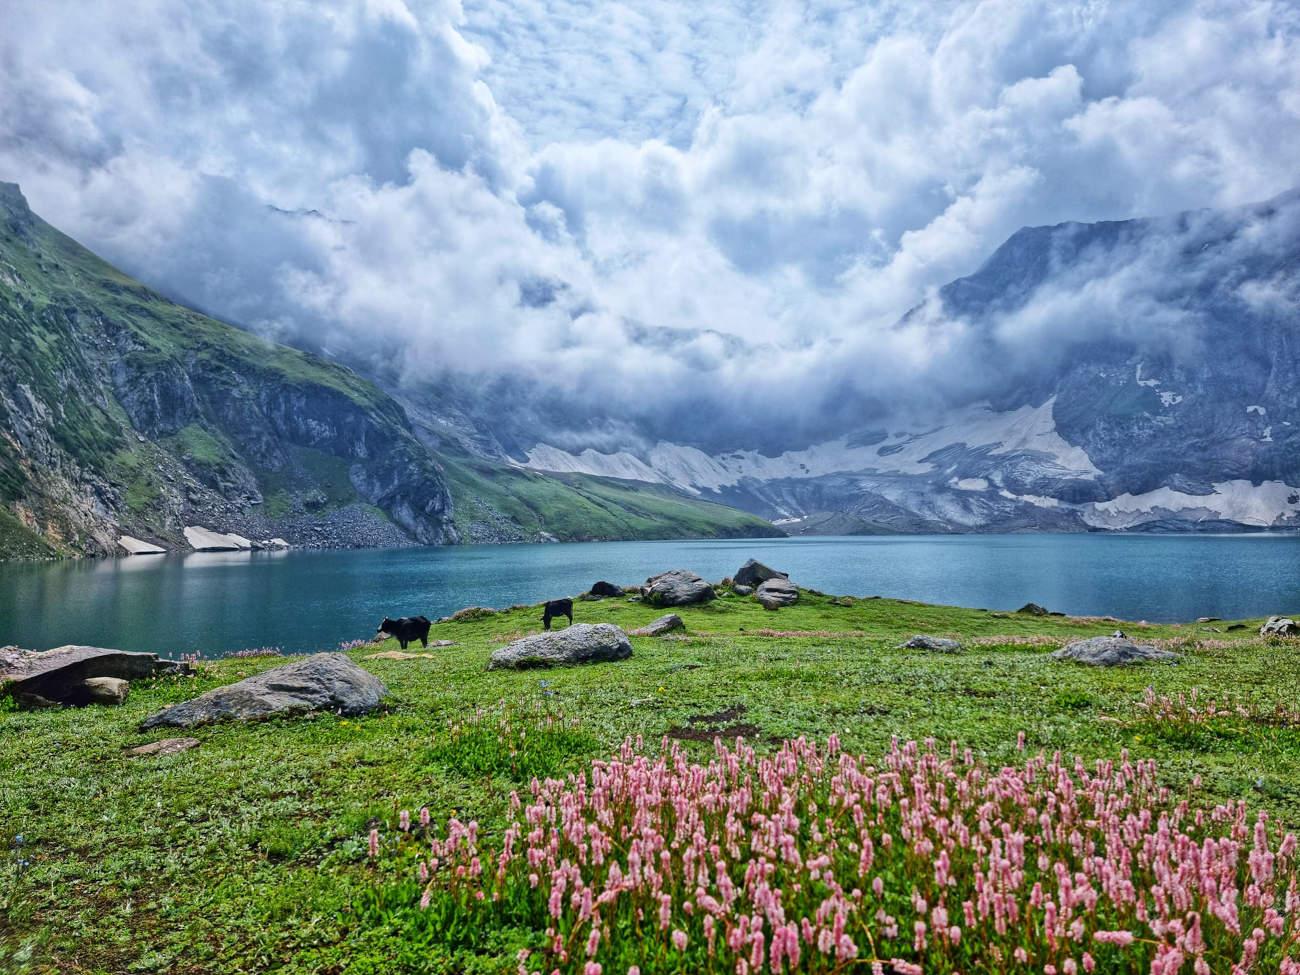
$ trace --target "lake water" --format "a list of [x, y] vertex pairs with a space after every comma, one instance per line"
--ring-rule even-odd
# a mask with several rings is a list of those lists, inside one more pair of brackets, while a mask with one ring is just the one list
[[1230, 619], [1300, 611], [1300, 535], [1166, 536], [1084, 534], [851, 537], [487, 546], [355, 551], [308, 551], [140, 556], [113, 560], [0, 565], [0, 643], [42, 649], [73, 642], [174, 655], [197, 652], [209, 656], [270, 645], [292, 652], [335, 649], [341, 641], [372, 637], [381, 618], [423, 614], [433, 620], [468, 605], [506, 606], [579, 593], [600, 579], [628, 586], [667, 568], [687, 567], [714, 581], [733, 572], [750, 556], [787, 572], [798, 584], [835, 594], [878, 595], [1009, 611], [1031, 600], [1066, 613], [1168, 621], [1214, 616]]

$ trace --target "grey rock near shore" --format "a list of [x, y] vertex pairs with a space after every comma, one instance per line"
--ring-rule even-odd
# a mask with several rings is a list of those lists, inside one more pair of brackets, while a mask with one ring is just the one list
[[562, 630], [550, 631], [522, 638], [494, 651], [489, 661], [488, 669], [526, 669], [534, 667], [568, 666], [621, 660], [632, 656], [632, 646], [626, 633], [616, 625], [608, 623], [592, 624], [575, 623]]
[[737, 585], [756, 587], [773, 578], [788, 579], [788, 574], [777, 571], [766, 565], [751, 558], [736, 572], [733, 578]]
[[68, 645], [43, 652], [25, 650], [15, 647], [0, 648], [0, 683], [21, 704], [32, 706], [66, 705], [77, 706], [104, 702], [107, 698], [117, 696], [117, 691], [109, 692], [88, 683], [99, 678], [113, 678], [123, 682], [172, 673], [189, 673], [189, 665], [159, 659], [156, 654], [132, 652], [90, 646]]
[[919, 634], [912, 637], [903, 643], [898, 645], [897, 649], [921, 649], [934, 652], [953, 653], [958, 652], [964, 648], [958, 641]]
[[1261, 636], [1291, 636], [1300, 635], [1300, 625], [1292, 618], [1274, 616], [1261, 626], [1259, 632]]
[[385, 684], [341, 653], [323, 653], [264, 672], [237, 683], [216, 689], [148, 717], [141, 724], [142, 730], [158, 726], [190, 727], [222, 720], [255, 720], [277, 715], [329, 710], [344, 715], [355, 715], [373, 711], [388, 690]]
[[632, 632], [636, 635], [653, 636], [660, 636], [678, 629], [685, 629], [685, 624], [678, 614], [666, 614], [644, 626]]
[[1182, 659], [1181, 655], [1149, 645], [1137, 644], [1126, 638], [1102, 636], [1073, 642], [1051, 654], [1056, 660], [1069, 660], [1086, 665], [1106, 667], [1131, 664], [1139, 664], [1154, 661], [1178, 661]]
[[753, 586], [741, 584], [734, 585], [734, 591], [737, 596], [748, 596], [753, 594], [754, 590]]
[[716, 594], [710, 584], [697, 574], [685, 569], [675, 569], [650, 577], [641, 588], [643, 598], [654, 605], [667, 606], [688, 605], [706, 602], [716, 599]]
[[758, 586], [754, 594], [756, 599], [767, 609], [772, 610], [795, 603], [799, 597], [797, 587], [786, 578], [782, 577], [772, 577]]

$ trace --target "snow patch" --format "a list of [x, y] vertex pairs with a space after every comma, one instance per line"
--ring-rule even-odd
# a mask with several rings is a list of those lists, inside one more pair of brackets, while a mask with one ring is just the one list
[[1258, 527], [1272, 526], [1285, 514], [1300, 513], [1300, 504], [1291, 500], [1300, 494], [1297, 489], [1279, 481], [1269, 481], [1256, 485], [1246, 479], [1213, 483], [1214, 494], [1192, 495], [1165, 487], [1138, 495], [1126, 493], [1108, 501], [1091, 503], [1082, 507], [1082, 517], [1090, 526], [1114, 529], [1126, 528], [1162, 517], [1177, 517], [1190, 520], [1225, 520]]
[[949, 486], [961, 491], [986, 491], [989, 487], [989, 481], [984, 478], [961, 478], [963, 479], [952, 478], [949, 482]]
[[1247, 415], [1248, 414], [1254, 413], [1262, 417], [1262, 416], [1266, 415], [1266, 408], [1261, 405], [1249, 405], [1245, 407]]
[[1171, 391], [1163, 391], [1159, 393], [1162, 405], [1167, 406], [1174, 405], [1182, 401], [1183, 397]]

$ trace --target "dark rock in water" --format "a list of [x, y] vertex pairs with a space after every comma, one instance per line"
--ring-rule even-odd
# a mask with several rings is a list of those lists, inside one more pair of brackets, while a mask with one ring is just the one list
[[0, 685], [22, 706], [46, 706], [53, 704], [82, 706], [95, 702], [97, 693], [105, 693], [86, 685], [88, 680], [100, 678], [114, 678], [125, 682], [171, 673], [189, 673], [188, 665], [159, 659], [157, 655], [86, 646], [69, 645], [42, 652], [28, 651], [13, 647], [0, 648]]
[[643, 598], [654, 605], [667, 606], [689, 605], [711, 601], [716, 598], [716, 594], [708, 582], [696, 574], [684, 569], [675, 569], [650, 577], [641, 588]]
[[795, 603], [799, 597], [798, 588], [785, 577], [773, 577], [763, 582], [756, 590], [754, 595], [765, 609], [775, 609]]
[[344, 715], [356, 715], [372, 711], [387, 692], [386, 685], [342, 653], [323, 653], [272, 669], [234, 684], [219, 688], [150, 716], [140, 726], [145, 729], [162, 725], [188, 727], [221, 720], [253, 720], [279, 715], [329, 710]]
[[1272, 616], [1261, 627], [1259, 631], [1261, 636], [1291, 636], [1300, 635], [1300, 625], [1293, 619], [1285, 617]]
[[1053, 658], [1059, 660], [1069, 660], [1092, 666], [1112, 666], [1144, 663], [1154, 661], [1180, 661], [1181, 655], [1149, 645], [1139, 645], [1126, 638], [1101, 636], [1074, 642], [1054, 652]]
[[622, 588], [602, 580], [592, 585], [589, 591], [591, 596], [602, 597], [618, 597], [624, 594]]
[[524, 669], [574, 665], [622, 660], [632, 656], [632, 646], [626, 633], [616, 625], [608, 623], [592, 624], [575, 623], [562, 630], [546, 632], [522, 638], [493, 651], [487, 669]]
[[632, 632], [636, 635], [653, 636], [659, 636], [674, 630], [685, 628], [684, 621], [676, 614], [667, 614]]
[[129, 682], [120, 678], [110, 677], [87, 678], [83, 683], [89, 696], [90, 703], [106, 705], [119, 705], [126, 702], [129, 691]]
[[737, 585], [756, 587], [762, 583], [775, 578], [788, 579], [788, 574], [777, 571], [751, 558], [736, 572], [733, 578]]
[[1040, 616], [1044, 616], [1049, 615], [1049, 611], [1044, 607], [1033, 602], [1029, 602], [1016, 611], [1018, 613], [1035, 615]]
[[964, 648], [958, 641], [919, 634], [898, 645], [897, 649], [921, 649], [934, 652], [953, 653], [958, 652]]
[[752, 595], [754, 591], [754, 587], [748, 585], [738, 584], [734, 586], [735, 594], [742, 597]]

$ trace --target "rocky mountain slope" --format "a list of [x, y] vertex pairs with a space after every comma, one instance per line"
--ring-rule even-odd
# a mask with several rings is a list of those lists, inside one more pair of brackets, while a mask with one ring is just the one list
[[123, 534], [169, 549], [186, 549], [185, 527], [200, 526], [257, 540], [280, 536], [293, 545], [364, 546], [420, 543], [772, 533], [774, 529], [756, 517], [674, 493], [589, 478], [559, 478], [506, 470], [513, 482], [503, 487], [497, 471], [475, 471], [468, 460], [448, 456], [446, 469], [394, 399], [340, 364], [263, 340], [174, 303], [108, 265], [33, 214], [16, 185], [0, 183], [0, 557], [116, 553]]
[[[713, 454], [665, 441], [646, 451], [563, 451], [540, 441], [527, 452], [526, 465], [538, 470], [589, 473], [661, 483], [761, 514], [793, 532], [1184, 530], [1241, 530], [1300, 526], [1300, 191], [1257, 206], [1183, 214], [1170, 218], [1031, 228], [1016, 233], [973, 275], [953, 282], [898, 323], [898, 329], [925, 329], [937, 323], [964, 338], [951, 380], [982, 391], [982, 397], [918, 421], [853, 431], [836, 439], [774, 456], [748, 451]], [[980, 390], [982, 373], [997, 377], [997, 386]]]

